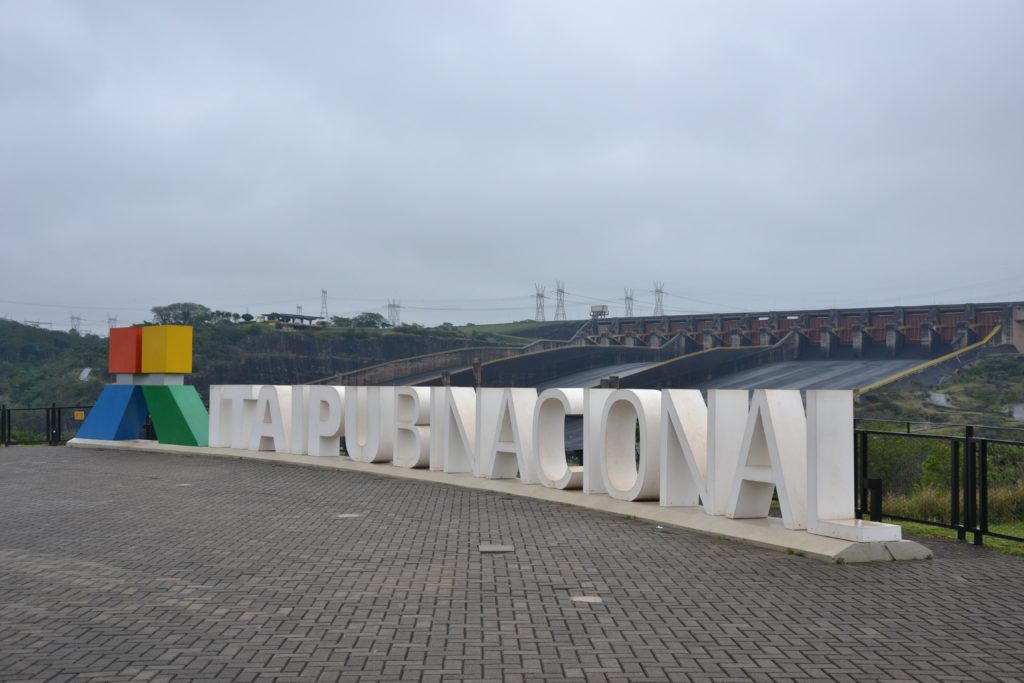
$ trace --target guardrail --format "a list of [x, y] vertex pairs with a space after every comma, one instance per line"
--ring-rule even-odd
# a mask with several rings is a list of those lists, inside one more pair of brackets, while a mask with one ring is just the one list
[[955, 530], [960, 541], [971, 535], [974, 544], [982, 545], [986, 536], [1024, 543], [1024, 429], [978, 425], [957, 425], [884, 420], [858, 419], [855, 426], [855, 454], [857, 515], [879, 521], [886, 518]]

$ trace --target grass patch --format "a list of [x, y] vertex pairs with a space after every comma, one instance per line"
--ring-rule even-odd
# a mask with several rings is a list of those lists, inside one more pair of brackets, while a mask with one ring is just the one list
[[542, 339], [566, 340], [572, 337], [585, 321], [581, 320], [567, 321], [537, 321], [527, 320], [508, 323], [470, 325], [454, 328], [465, 334], [470, 334], [474, 331], [479, 334], [493, 335], [497, 338], [504, 338], [515, 339], [521, 342]]
[[[886, 520], [902, 527], [905, 535], [941, 538], [956, 540], [957, 536], [956, 530], [915, 523], [896, 520]], [[989, 537], [985, 537], [984, 546], [1002, 554], [1024, 557], [1024, 542], [1019, 542]], [[1003, 533], [1021, 533], [1012, 531], [997, 530]], [[968, 533], [968, 542], [973, 542], [973, 536]], [[997, 529], [991, 526], [991, 530], [996, 531]]]

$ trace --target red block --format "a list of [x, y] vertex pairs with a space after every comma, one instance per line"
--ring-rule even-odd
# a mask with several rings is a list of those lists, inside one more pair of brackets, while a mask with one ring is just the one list
[[110, 328], [109, 343], [109, 373], [114, 374], [141, 373], [142, 327]]

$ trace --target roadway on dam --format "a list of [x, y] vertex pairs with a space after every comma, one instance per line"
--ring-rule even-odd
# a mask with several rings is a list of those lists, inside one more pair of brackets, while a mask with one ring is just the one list
[[537, 383], [536, 388], [540, 391], [550, 388], [589, 388], [599, 386], [601, 380], [612, 376], [625, 377], [649, 368], [657, 363], [643, 362], [634, 362], [606, 366], [565, 375], [545, 382]]
[[[610, 365], [563, 375], [534, 385], [540, 391], [550, 388], [584, 388], [597, 387], [602, 379], [612, 376], [625, 377], [648, 368], [657, 363], [649, 362], [633, 362]], [[432, 371], [400, 378], [385, 384], [397, 386], [411, 386], [422, 385], [437, 380], [441, 377], [441, 371]], [[458, 366], [449, 369], [450, 374], [454, 374], [471, 369], [471, 366]]]
[[854, 360], [832, 361], [789, 361], [770, 364], [712, 379], [694, 388], [708, 389], [858, 389], [913, 367], [923, 362], [920, 358], [907, 360]]

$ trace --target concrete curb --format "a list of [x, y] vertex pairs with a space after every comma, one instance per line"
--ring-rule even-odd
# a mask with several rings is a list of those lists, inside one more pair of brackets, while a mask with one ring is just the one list
[[470, 474], [449, 474], [420, 469], [399, 468], [388, 463], [377, 464], [353, 462], [348, 457], [318, 457], [221, 448], [176, 446], [141, 440], [127, 441], [109, 441], [85, 439], [71, 439], [68, 447], [148, 453], [162, 453], [242, 459], [279, 464], [366, 473], [495, 492], [575, 506], [683, 529], [806, 557], [838, 563], [853, 563], [931, 559], [932, 551], [913, 541], [861, 543], [832, 538], [783, 528], [781, 520], [773, 518], [740, 520], [708, 515], [698, 508], [663, 507], [657, 502], [630, 502], [614, 499], [604, 494], [590, 494], [523, 484], [516, 480], [495, 480], [476, 477]]

